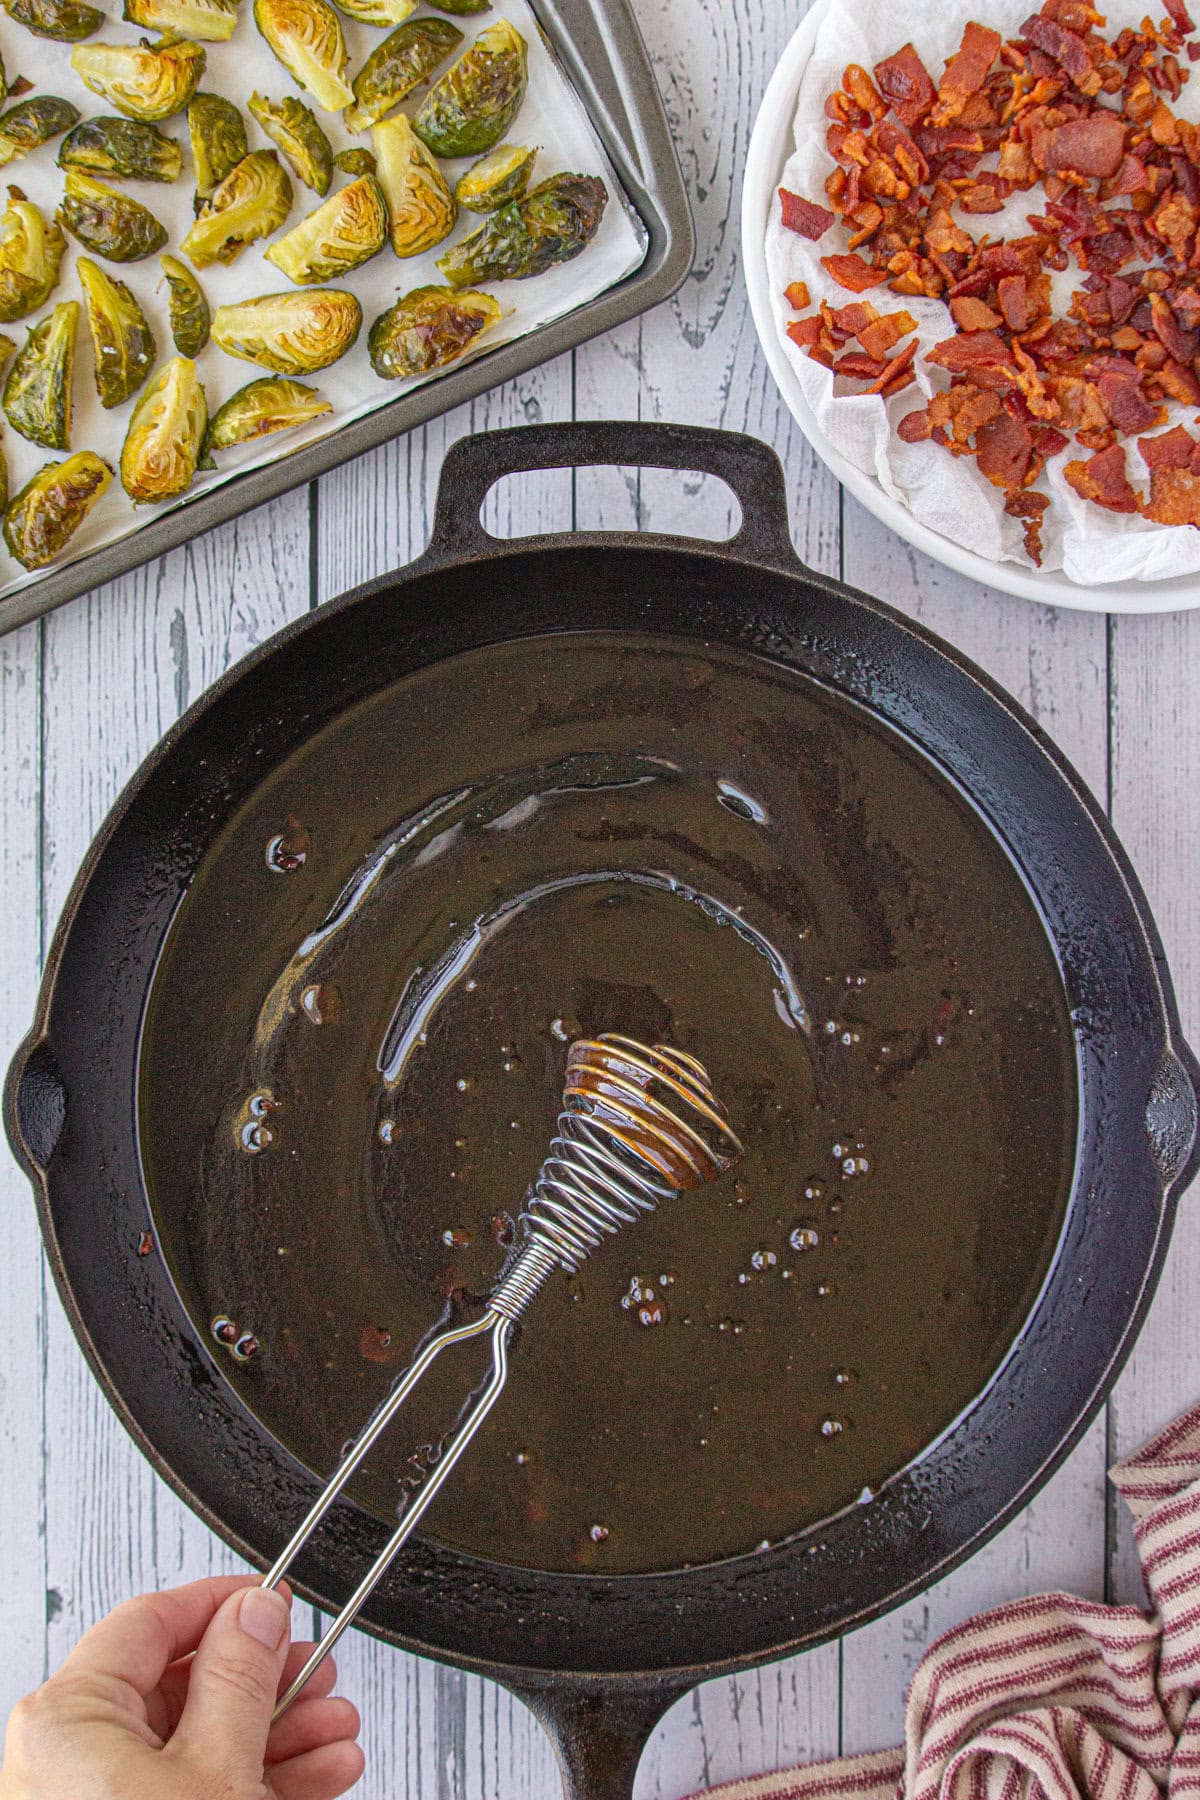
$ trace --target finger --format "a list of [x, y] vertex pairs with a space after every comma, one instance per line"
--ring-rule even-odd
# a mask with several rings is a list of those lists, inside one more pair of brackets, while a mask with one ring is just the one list
[[353, 1741], [358, 1735], [361, 1723], [357, 1708], [344, 1697], [297, 1701], [272, 1728], [267, 1743], [266, 1762], [268, 1766], [282, 1764], [309, 1751], [344, 1740]]
[[255, 1585], [227, 1600], [217, 1613], [199, 1645], [191, 1669], [185, 1706], [168, 1750], [193, 1767], [212, 1766], [215, 1745], [219, 1747], [221, 1778], [232, 1788], [258, 1789], [261, 1785], [264, 1754], [290, 1634], [290, 1614], [286, 1596]]
[[[164, 1671], [156, 1693], [147, 1698], [147, 1711], [150, 1723], [162, 1738], [168, 1738], [176, 1729], [186, 1703], [188, 1687], [193, 1658], [187, 1657], [174, 1663]], [[337, 1671], [334, 1659], [331, 1655], [318, 1667], [303, 1690], [305, 1699], [326, 1697], [336, 1685]], [[311, 1642], [293, 1642], [290, 1647], [284, 1665], [278, 1692], [282, 1693], [301, 1671], [315, 1645]]]
[[267, 1772], [267, 1788], [273, 1800], [335, 1800], [359, 1780], [365, 1767], [365, 1757], [357, 1744], [344, 1741], [308, 1751], [287, 1763], [275, 1766]]
[[254, 1578], [243, 1575], [204, 1580], [164, 1592], [142, 1596], [123, 1603], [87, 1633], [67, 1658], [63, 1668], [78, 1674], [104, 1675], [127, 1681], [144, 1697], [153, 1689], [167, 1666], [195, 1648], [223, 1602]]

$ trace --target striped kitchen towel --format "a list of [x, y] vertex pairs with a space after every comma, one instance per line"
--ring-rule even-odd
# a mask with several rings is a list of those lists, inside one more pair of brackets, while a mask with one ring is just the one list
[[1200, 1800], [1200, 1406], [1173, 1424], [1110, 1475], [1130, 1510], [1153, 1615], [1132, 1607], [1111, 1607], [1059, 1593], [1031, 1597], [976, 1616], [939, 1638], [923, 1656], [907, 1696], [905, 1746], [733, 1782], [710, 1792], [722, 1800], [1158, 1800]]

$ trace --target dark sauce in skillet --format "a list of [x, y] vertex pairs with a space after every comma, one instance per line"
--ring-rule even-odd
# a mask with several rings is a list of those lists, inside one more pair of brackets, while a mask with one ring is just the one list
[[[262, 781], [215, 843], [171, 927], [153, 989], [143, 1042], [139, 1129], [157, 1239], [220, 1364], [264, 1424], [323, 1477], [434, 1322], [478, 1308], [512, 1245], [514, 1216], [552, 1138], [569, 1039], [610, 1030], [676, 1045], [702, 1058], [747, 1150], [738, 1169], [611, 1240], [574, 1279], [557, 1278], [525, 1319], [504, 1399], [429, 1518], [429, 1536], [477, 1555], [548, 1570], [658, 1571], [754, 1551], [862, 1499], [929, 1445], [986, 1384], [1022, 1326], [1052, 1257], [1072, 1178], [1075, 1136], [1075, 1050], [1052, 950], [1021, 878], [974, 812], [918, 751], [843, 698], [770, 663], [689, 644], [580, 635], [480, 650], [423, 672], [350, 711]], [[352, 1491], [387, 1515], [437, 1456], [438, 1434], [481, 1369], [461, 1356], [423, 1410], [399, 1418]]]

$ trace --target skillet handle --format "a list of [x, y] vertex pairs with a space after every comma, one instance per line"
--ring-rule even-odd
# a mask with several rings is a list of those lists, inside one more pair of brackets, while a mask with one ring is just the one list
[[622, 1687], [617, 1679], [595, 1681], [595, 1685], [573, 1685], [569, 1677], [550, 1678], [544, 1684], [507, 1683], [513, 1693], [530, 1708], [552, 1741], [562, 1775], [565, 1800], [632, 1800], [636, 1775], [645, 1746], [662, 1716], [691, 1687], [687, 1682], [668, 1681], [647, 1690]]
[[489, 489], [499, 480], [512, 473], [574, 467], [618, 465], [700, 471], [723, 479], [739, 500], [743, 517], [740, 531], [719, 546], [737, 559], [794, 570], [798, 562], [790, 536], [784, 471], [773, 449], [747, 435], [692, 426], [642, 421], [578, 421], [511, 428], [459, 439], [447, 452], [441, 473], [431, 538], [425, 560], [438, 563], [498, 553], [499, 543], [480, 523], [480, 509]]
[[4, 1092], [4, 1121], [12, 1152], [27, 1175], [36, 1182], [43, 1177], [62, 1133], [66, 1118], [66, 1089], [48, 1041], [35, 1031], [22, 1042], [14, 1056], [8, 1072]]

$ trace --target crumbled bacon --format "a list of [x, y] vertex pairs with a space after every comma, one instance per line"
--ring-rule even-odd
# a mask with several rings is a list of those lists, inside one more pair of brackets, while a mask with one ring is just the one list
[[[909, 43], [868, 70], [851, 63], [827, 105], [827, 144], [835, 165], [824, 185], [828, 208], [783, 191], [784, 223], [815, 240], [840, 218], [848, 246], [819, 260], [838, 287], [865, 298], [820, 307], [787, 327], [798, 347], [862, 391], [890, 398], [916, 379], [916, 322], [911, 312], [882, 310], [864, 296], [885, 285], [896, 295], [946, 302], [955, 331], [926, 351], [923, 362], [949, 384], [898, 420], [899, 438], [975, 459], [983, 476], [1003, 491], [1005, 512], [1022, 524], [1026, 550], [1038, 562], [1047, 496], [1034, 486], [1047, 461], [1079, 447], [1063, 473], [1079, 494], [1111, 511], [1200, 527], [1200, 441], [1181, 425], [1165, 431], [1169, 401], [1200, 410], [1200, 128], [1174, 109], [1200, 51], [1184, 0], [1164, 0], [1167, 18], [1105, 35], [1105, 19], [1089, 0], [1044, 0], [1012, 40], [972, 20], [938, 80]], [[1028, 195], [1025, 234], [993, 239], [980, 229], [1016, 195]], [[1147, 502], [1129, 482], [1123, 440], [1135, 436], [1151, 483]], [[1051, 274], [1072, 271], [1070, 299], [1060, 307]], [[786, 291], [794, 311], [811, 304], [804, 283]]]
[[1125, 451], [1122, 445], [1114, 444], [1085, 460], [1072, 460], [1064, 468], [1065, 479], [1082, 497], [1112, 511], [1123, 513], [1135, 513], [1139, 510], [1138, 497], [1127, 480]]
[[836, 215], [832, 211], [798, 195], [785, 188], [779, 189], [782, 208], [782, 221], [785, 228], [811, 240], [819, 239], [835, 222]]

